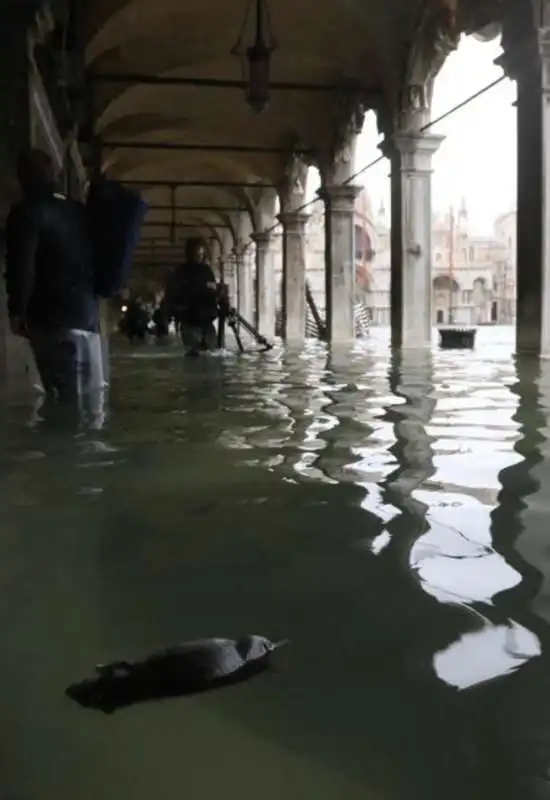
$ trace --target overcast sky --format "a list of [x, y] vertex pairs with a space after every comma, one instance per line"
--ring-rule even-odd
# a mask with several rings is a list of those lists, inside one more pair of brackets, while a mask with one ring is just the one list
[[[434, 209], [443, 213], [452, 205], [458, 206], [464, 196], [468, 208], [472, 233], [491, 234], [496, 216], [515, 208], [516, 180], [516, 111], [513, 105], [516, 95], [515, 84], [507, 80], [502, 83], [434, 127], [432, 131], [447, 137], [434, 159], [433, 192]], [[450, 56], [437, 79], [435, 87], [433, 117], [437, 117], [500, 76], [503, 72], [492, 63], [501, 51], [498, 40], [485, 44], [469, 38], [463, 40], [458, 50]], [[385, 160], [365, 173], [360, 179], [367, 187], [376, 210], [382, 199], [389, 208], [388, 162]], [[377, 158], [379, 137], [372, 113], [367, 119], [358, 149], [356, 169]]]

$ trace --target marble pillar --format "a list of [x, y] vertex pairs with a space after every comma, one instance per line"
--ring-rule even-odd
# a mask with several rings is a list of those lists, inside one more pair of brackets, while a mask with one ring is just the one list
[[300, 345], [305, 342], [306, 330], [306, 253], [305, 228], [309, 215], [295, 211], [281, 213], [278, 218], [283, 227], [282, 246], [282, 336], [288, 344]]
[[431, 255], [432, 211], [431, 188], [432, 158], [445, 137], [413, 131], [401, 131], [393, 134], [382, 146], [383, 153], [391, 159], [391, 324], [393, 346], [410, 348], [429, 346], [432, 340], [432, 266]]
[[236, 267], [235, 257], [233, 252], [222, 252], [220, 258], [220, 277], [227, 286], [232, 307], [237, 305]]
[[362, 188], [353, 185], [342, 184], [338, 185], [326, 185], [318, 192], [325, 204], [325, 245], [326, 317], [327, 333], [329, 342], [349, 342], [355, 340], [355, 317], [354, 313], [355, 285], [355, 225], [354, 221], [355, 201]]
[[271, 241], [271, 235], [267, 232], [259, 232], [252, 235], [256, 248], [256, 307], [255, 324], [260, 333], [269, 339], [273, 337], [275, 333], [276, 312], [275, 283], [275, 278], [272, 254], [270, 247]]
[[[0, 217], [3, 223], [10, 206], [19, 193], [15, 172], [17, 154], [21, 148], [30, 145], [32, 128], [31, 109], [31, 88], [30, 37], [36, 10], [29, 2], [15, 3], [9, 2], [0, 9], [0, 95], [2, 99], [0, 106]], [[26, 340], [13, 336], [10, 331], [7, 310], [3, 261], [4, 247], [2, 235], [0, 243], [0, 384], [2, 390], [26, 391], [39, 382], [34, 360]]]
[[518, 352], [531, 353], [550, 358], [550, 28], [540, 32], [535, 54], [525, 54], [515, 75], [517, 79], [517, 145], [518, 149], [517, 174], [517, 311], [516, 320]]
[[238, 245], [234, 251], [236, 266], [237, 300], [237, 308], [240, 314], [248, 321], [252, 321], [253, 317], [253, 278], [251, 260], [251, 255], [249, 249], [242, 245]]

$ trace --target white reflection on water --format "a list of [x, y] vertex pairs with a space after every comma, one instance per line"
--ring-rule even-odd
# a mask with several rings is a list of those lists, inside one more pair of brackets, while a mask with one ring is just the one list
[[[510, 673], [541, 653], [541, 642], [529, 629], [521, 561], [507, 562], [519, 527], [506, 528], [510, 517], [526, 513], [518, 488], [499, 526], [490, 515], [502, 500], [502, 469], [510, 466], [509, 484], [529, 489], [531, 521], [522, 538], [536, 568], [548, 557], [544, 462], [539, 464], [539, 491], [512, 464], [522, 462], [512, 447], [526, 435], [512, 418], [518, 400], [505, 387], [515, 379], [510, 345], [500, 357], [489, 338], [500, 331], [482, 331], [479, 350], [471, 354], [433, 354], [418, 365], [412, 357], [396, 387], [389, 386], [387, 350], [372, 358], [367, 350], [330, 371], [324, 352], [314, 348], [299, 359], [213, 360], [180, 364], [177, 358], [127, 358], [114, 377], [113, 410], [104, 445], [94, 433], [64, 451], [56, 437], [24, 436], [28, 462], [7, 460], [2, 495], [2, 627], [7, 637], [1, 676], [6, 692], [4, 782], [20, 796], [50, 800], [62, 797], [172, 798], [191, 785], [191, 796], [206, 800], [238, 784], [242, 800], [261, 797], [364, 798], [448, 797], [444, 781], [462, 775], [460, 717], [445, 683], [461, 689]], [[98, 659], [142, 652], [180, 639], [246, 629], [273, 630], [292, 639], [289, 659], [280, 672], [226, 693], [139, 708], [106, 724], [64, 705], [61, 687]], [[372, 775], [388, 753], [388, 774], [403, 776], [404, 793], [371, 790]], [[424, 765], [423, 780], [439, 770], [444, 776], [436, 789], [407, 772], [406, 760]], [[475, 706], [478, 699], [465, 691], [460, 704]], [[533, 436], [521, 454], [539, 445]], [[32, 458], [42, 441], [45, 457]], [[505, 603], [497, 594], [512, 589]]]
[[431, 528], [415, 542], [410, 552], [410, 565], [417, 573], [425, 591], [443, 602], [481, 602], [490, 603], [496, 594], [519, 584], [523, 578], [492, 546], [490, 531], [490, 509], [471, 497], [418, 491], [414, 494], [419, 501], [430, 505], [425, 517]]
[[537, 636], [532, 632], [512, 621], [509, 625], [485, 625], [481, 630], [464, 634], [456, 641], [443, 650], [435, 654], [433, 663], [436, 674], [448, 684], [459, 689], [464, 689], [497, 677], [512, 673], [532, 658], [541, 655], [541, 643]]
[[[453, 687], [464, 688], [513, 672], [533, 657], [540, 655], [543, 648], [537, 635], [501, 609], [497, 596], [524, 584], [521, 566], [509, 563], [500, 549], [499, 535], [508, 542], [509, 530], [494, 525], [491, 514], [499, 506], [502, 470], [513, 470], [524, 462], [523, 431], [517, 420], [518, 395], [509, 388], [517, 378], [514, 363], [506, 353], [481, 355], [480, 351], [468, 354], [434, 353], [432, 359], [403, 354], [395, 381], [397, 390], [407, 401], [396, 409], [395, 399], [391, 402], [393, 423], [379, 454], [372, 442], [353, 451], [360, 459], [350, 468], [361, 475], [368, 493], [363, 506], [385, 524], [372, 540], [357, 545], [380, 557], [409, 535], [411, 542], [406, 553], [409, 565], [424, 592], [443, 604], [462, 607], [470, 617], [469, 629], [433, 656], [436, 676]], [[471, 631], [471, 619], [482, 622], [481, 630]], [[414, 539], [414, 530], [418, 527], [420, 536]], [[514, 521], [503, 519], [505, 526]]]

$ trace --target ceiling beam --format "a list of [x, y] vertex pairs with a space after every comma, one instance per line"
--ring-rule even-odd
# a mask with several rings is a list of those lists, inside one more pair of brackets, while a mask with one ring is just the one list
[[162, 220], [158, 221], [146, 221], [143, 223], [143, 227], [159, 227], [182, 228], [214, 227], [219, 228], [230, 228], [230, 225], [223, 223], [196, 222], [194, 223], [190, 222], [186, 223], [182, 222], [174, 222], [170, 220]]
[[273, 183], [240, 182], [222, 181], [186, 180], [175, 181], [165, 180], [127, 180], [121, 177], [120, 182], [129, 185], [145, 187], [164, 187], [168, 188], [189, 187], [231, 188], [276, 188]]
[[148, 252], [154, 251], [158, 249], [165, 248], [177, 249], [185, 246], [185, 239], [175, 242], [171, 242], [168, 236], [149, 236], [145, 239], [142, 239], [135, 251], [145, 250]]
[[[155, 262], [134, 263], [135, 271], [133, 277], [137, 277], [144, 272], [149, 270], [154, 271], [158, 269], [173, 269], [179, 267], [183, 263], [181, 258], [178, 262], [167, 262], [163, 261]], [[131, 282], [132, 275], [130, 275], [129, 279]]]
[[[262, 154], [276, 154], [281, 155], [288, 154], [288, 149], [274, 146], [267, 146], [240, 144], [202, 144], [184, 143], [141, 141], [110, 141], [102, 142], [102, 148], [109, 149], [124, 149], [170, 151], [182, 152], [187, 151], [226, 152]], [[311, 155], [314, 150], [305, 148], [293, 148], [292, 152], [298, 155]]]
[[222, 207], [200, 206], [174, 205], [176, 206], [168, 205], [148, 205], [148, 211], [190, 211], [209, 212], [217, 214], [221, 212], [244, 212], [248, 210], [243, 207]]
[[[107, 72], [102, 73], [89, 72], [86, 79], [91, 83], [98, 84], [118, 83], [163, 86], [187, 86], [205, 88], [230, 89], [244, 91], [248, 89], [248, 82], [241, 80], [237, 80], [214, 78], [165, 76], [150, 74]], [[372, 89], [358, 82], [347, 82], [324, 84], [317, 84], [298, 82], [288, 82], [272, 81], [270, 85], [270, 90], [279, 91], [324, 92], [372, 93]]]

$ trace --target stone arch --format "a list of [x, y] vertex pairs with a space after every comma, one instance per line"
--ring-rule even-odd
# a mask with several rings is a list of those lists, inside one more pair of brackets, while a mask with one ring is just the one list
[[486, 279], [483, 277], [478, 277], [473, 280], [472, 288], [474, 292], [476, 292], [481, 295], [484, 295], [488, 289], [488, 285]]
[[433, 289], [436, 291], [443, 291], [447, 292], [452, 291], [454, 294], [460, 290], [460, 286], [456, 280], [447, 275], [438, 275], [433, 280]]

